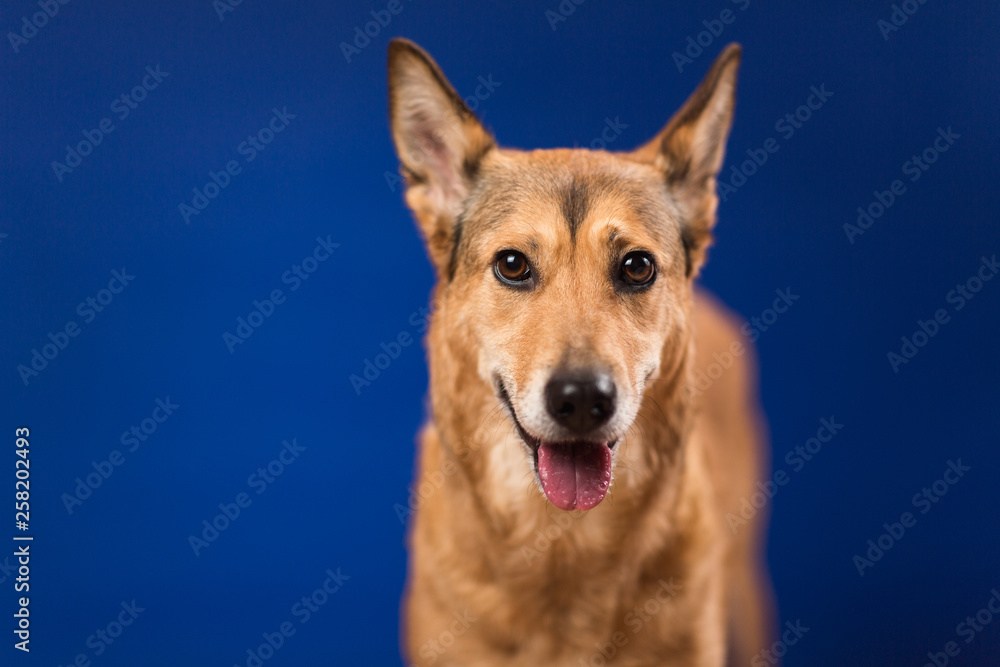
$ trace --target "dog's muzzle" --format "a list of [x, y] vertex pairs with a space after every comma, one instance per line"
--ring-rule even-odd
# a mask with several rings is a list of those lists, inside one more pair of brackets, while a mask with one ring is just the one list
[[534, 463], [543, 492], [552, 504], [564, 510], [589, 510], [601, 503], [610, 488], [614, 442], [596, 437], [600, 430], [615, 415], [616, 388], [611, 376], [604, 372], [586, 371], [556, 372], [547, 384], [543, 393], [547, 412], [553, 421], [567, 433], [567, 439], [545, 440], [533, 436], [520, 423], [505, 387], [500, 383], [499, 394], [509, 410], [519, 434], [534, 454]]

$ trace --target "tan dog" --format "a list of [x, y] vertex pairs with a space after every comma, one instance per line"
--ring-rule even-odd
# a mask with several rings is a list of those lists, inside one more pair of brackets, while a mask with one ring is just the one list
[[716, 182], [732, 117], [740, 47], [730, 45], [693, 95], [654, 140], [631, 153], [559, 149], [526, 152], [499, 148], [428, 55], [413, 43], [397, 39], [388, 48], [391, 129], [407, 182], [406, 198], [427, 243], [438, 278], [428, 336], [432, 420], [422, 432], [417, 485], [430, 481], [413, 518], [404, 646], [411, 661], [423, 665], [628, 666], [745, 664], [771, 640], [772, 607], [769, 580], [761, 563], [764, 514], [734, 533], [725, 522], [762, 476], [763, 440], [749, 355], [737, 351], [735, 364], [697, 397], [690, 379], [695, 370], [743, 342], [737, 319], [692, 286], [711, 238], [717, 204]]

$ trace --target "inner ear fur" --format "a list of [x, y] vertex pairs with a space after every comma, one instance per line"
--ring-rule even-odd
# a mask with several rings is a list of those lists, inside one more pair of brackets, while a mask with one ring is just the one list
[[704, 262], [707, 248], [711, 243], [718, 202], [716, 187], [717, 176], [721, 168], [734, 111], [737, 74], [741, 57], [741, 47], [736, 43], [728, 45], [717, 58], [699, 86], [661, 131], [649, 142], [632, 153], [633, 159], [652, 164], [661, 171], [666, 186], [679, 207], [683, 218], [682, 237], [688, 256], [688, 276], [695, 275]]
[[446, 273], [458, 232], [456, 227], [463, 204], [471, 191], [483, 158], [497, 146], [494, 139], [460, 97], [432, 58], [421, 48], [409, 40], [397, 38], [390, 43], [388, 57], [389, 111], [392, 135], [407, 187], [405, 197], [425, 238], [432, 261], [441, 274]]

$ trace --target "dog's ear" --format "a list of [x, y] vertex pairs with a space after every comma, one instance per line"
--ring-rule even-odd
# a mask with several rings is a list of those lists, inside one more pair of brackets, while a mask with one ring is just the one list
[[716, 178], [722, 165], [734, 109], [737, 72], [741, 56], [741, 47], [735, 43], [729, 45], [718, 57], [697, 89], [655, 138], [632, 153], [633, 158], [653, 164], [662, 171], [667, 187], [684, 215], [683, 241], [688, 255], [688, 276], [696, 274], [705, 258], [706, 250], [711, 241], [717, 206]]
[[390, 43], [388, 57], [389, 102], [391, 131], [407, 186], [406, 199], [425, 237], [431, 258], [440, 273], [444, 273], [450, 261], [452, 245], [456, 240], [456, 225], [461, 206], [471, 189], [481, 161], [496, 143], [447, 80], [433, 59], [417, 45], [407, 40], [398, 38]]

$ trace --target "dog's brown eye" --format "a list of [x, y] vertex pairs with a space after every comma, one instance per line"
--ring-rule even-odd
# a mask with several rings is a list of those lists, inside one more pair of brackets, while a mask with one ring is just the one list
[[642, 251], [635, 251], [627, 254], [624, 259], [621, 266], [621, 272], [623, 281], [628, 284], [634, 286], [641, 286], [651, 283], [655, 275], [655, 265], [652, 257], [649, 253]]
[[532, 276], [529, 264], [526, 257], [522, 253], [515, 251], [502, 251], [497, 256], [495, 263], [495, 273], [502, 282], [519, 286], [530, 280]]

